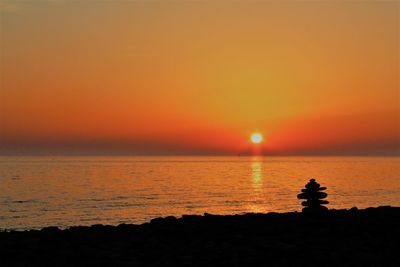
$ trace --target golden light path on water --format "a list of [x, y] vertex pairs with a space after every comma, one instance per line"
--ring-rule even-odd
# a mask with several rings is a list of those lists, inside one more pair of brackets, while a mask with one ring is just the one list
[[256, 201], [254, 203], [251, 207], [252, 212], [262, 212], [263, 208], [266, 208], [261, 206], [262, 204], [262, 193], [261, 195], [263, 188], [262, 163], [262, 158], [260, 157], [254, 157], [252, 158], [251, 167], [252, 172], [251, 177], [252, 185], [254, 192], [254, 197]]
[[300, 190], [311, 177], [315, 177], [320, 184], [327, 187], [329, 208], [350, 208], [354, 206], [361, 208], [384, 205], [400, 206], [400, 185], [398, 181], [400, 170], [400, 157], [208, 157], [202, 157], [0, 157], [0, 228], [15, 229], [27, 229], [55, 225], [63, 227], [75, 225], [134, 223], [143, 223], [155, 217], [188, 214], [237, 214], [249, 212], [284, 212], [301, 210], [300, 202], [296, 197]]

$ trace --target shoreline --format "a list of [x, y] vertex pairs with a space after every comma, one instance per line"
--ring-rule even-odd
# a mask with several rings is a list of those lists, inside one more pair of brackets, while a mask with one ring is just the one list
[[70, 227], [62, 230], [56, 227], [46, 227], [40, 230], [12, 231], [0, 231], [0, 241], [1, 261], [8, 266], [48, 266], [52, 265], [63, 266], [89, 266], [101, 264], [121, 266], [176, 266], [187, 265], [208, 266], [212, 265], [253, 266], [267, 265], [276, 266], [310, 265], [329, 266], [400, 266], [400, 259], [397, 255], [400, 236], [400, 207], [383, 206], [374, 208], [341, 210], [331, 210], [318, 216], [309, 216], [299, 212], [259, 214], [253, 213], [238, 215], [184, 215], [178, 219], [172, 216], [153, 219], [149, 222], [141, 224], [121, 224], [117, 226], [99, 225]]

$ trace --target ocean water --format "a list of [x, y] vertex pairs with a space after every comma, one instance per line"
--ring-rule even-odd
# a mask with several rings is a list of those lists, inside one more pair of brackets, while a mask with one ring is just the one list
[[212, 213], [213, 214], [237, 214], [251, 212], [284, 212], [301, 210], [300, 201], [296, 196], [312, 176], [323, 186], [327, 186], [329, 208], [350, 208], [356, 206], [360, 208], [384, 205], [400, 206], [400, 157], [394, 157], [0, 157], [0, 229], [33, 229], [52, 225], [62, 227], [77, 225], [136, 223], [142, 223], [159, 216]]

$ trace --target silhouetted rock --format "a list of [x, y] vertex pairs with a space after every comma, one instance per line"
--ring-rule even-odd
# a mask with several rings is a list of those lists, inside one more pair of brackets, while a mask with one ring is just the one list
[[171, 217], [159, 218], [140, 225], [126, 224], [115, 226], [100, 225], [71, 227], [64, 230], [53, 227], [48, 227], [41, 230], [0, 232], [0, 266], [11, 266], [400, 266], [400, 257], [398, 257], [398, 245], [400, 237], [400, 208], [392, 207], [381, 207], [377, 208], [342, 210], [330, 210], [319, 216], [304, 216], [299, 212], [237, 215], [187, 215], [180, 218]]
[[302, 202], [301, 205], [306, 207], [301, 210], [305, 213], [309, 213], [318, 214], [324, 211], [328, 210], [325, 206], [321, 206], [324, 204], [328, 204], [329, 202], [325, 200], [321, 200], [327, 197], [327, 193], [320, 191], [323, 191], [327, 189], [326, 187], [320, 187], [320, 183], [319, 185], [315, 180], [316, 179], [310, 179], [309, 183], [306, 184], [306, 188], [301, 190], [303, 192], [297, 195], [298, 200], [299, 199], [305, 199], [307, 200]]

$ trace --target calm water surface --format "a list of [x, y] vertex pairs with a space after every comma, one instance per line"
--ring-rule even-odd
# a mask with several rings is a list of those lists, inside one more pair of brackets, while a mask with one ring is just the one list
[[234, 214], [250, 212], [281, 212], [301, 210], [300, 201], [295, 198], [310, 177], [315, 177], [319, 183], [328, 187], [329, 208], [340, 208], [363, 207], [385, 205], [400, 206], [400, 158], [396, 157], [368, 158], [370, 157], [0, 157], [0, 228], [15, 229], [28, 229], [54, 225], [65, 227], [75, 225], [134, 223], [146, 222], [155, 217], [171, 215], [214, 213], [219, 214]]

